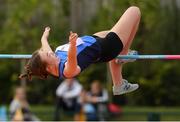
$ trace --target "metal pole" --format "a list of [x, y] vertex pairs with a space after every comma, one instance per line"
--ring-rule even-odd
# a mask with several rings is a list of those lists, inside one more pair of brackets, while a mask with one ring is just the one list
[[[120, 55], [116, 57], [119, 59], [156, 59], [171, 60], [180, 60], [180, 55]], [[27, 59], [31, 58], [32, 55], [28, 54], [0, 54], [0, 59]]]
[[[180, 55], [120, 55], [116, 57], [119, 59], [139, 59], [137, 60], [142, 59], [155, 59], [170, 60], [180, 60]], [[28, 54], [0, 54], [0, 59], [27, 59], [31, 58], [32, 55]]]

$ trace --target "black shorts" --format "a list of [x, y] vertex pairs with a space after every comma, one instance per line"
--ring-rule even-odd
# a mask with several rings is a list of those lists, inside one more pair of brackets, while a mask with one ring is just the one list
[[107, 62], [113, 59], [119, 55], [119, 54], [123, 49], [123, 44], [121, 40], [117, 34], [113, 32], [111, 32], [107, 34], [105, 38], [97, 37], [99, 36], [93, 35], [93, 36], [99, 43], [101, 47], [101, 50], [100, 59], [97, 60], [97, 62]]

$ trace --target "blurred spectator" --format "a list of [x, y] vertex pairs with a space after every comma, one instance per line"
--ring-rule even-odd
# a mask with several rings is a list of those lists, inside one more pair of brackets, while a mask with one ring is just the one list
[[13, 121], [39, 121], [39, 120], [36, 116], [31, 113], [29, 105], [26, 99], [26, 94], [25, 89], [21, 87], [18, 87], [15, 89], [15, 93], [14, 98], [11, 103], [10, 106], [10, 120]]
[[107, 105], [108, 101], [108, 93], [106, 89], [102, 88], [102, 87], [99, 81], [95, 80], [91, 85], [91, 90], [87, 93], [86, 100], [87, 104], [85, 104], [84, 109], [86, 113], [87, 117], [87, 120], [90, 121], [95, 121], [99, 120], [101, 121], [106, 120], [107, 115], [108, 111]]
[[54, 120], [58, 121], [60, 117], [60, 111], [62, 111], [62, 110], [67, 113], [70, 113], [75, 117], [76, 114], [79, 113], [80, 109], [80, 104], [78, 103], [78, 99], [81, 92], [82, 88], [81, 84], [75, 79], [67, 79], [63, 81], [59, 86], [56, 91], [57, 99], [55, 114]]
[[0, 109], [0, 121], [4, 121], [3, 122], [7, 121], [7, 111], [5, 106], [1, 106]]

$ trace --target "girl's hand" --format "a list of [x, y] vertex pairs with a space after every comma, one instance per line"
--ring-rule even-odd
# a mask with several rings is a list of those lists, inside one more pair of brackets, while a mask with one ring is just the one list
[[52, 50], [48, 42], [48, 38], [50, 30], [50, 27], [46, 27], [42, 36], [41, 41], [42, 47], [40, 48], [46, 51], [51, 51], [52, 53]]
[[78, 37], [78, 34], [76, 33], [74, 33], [71, 31], [70, 30], [69, 41], [71, 44], [76, 44], [76, 41]]
[[42, 36], [41, 40], [42, 44], [44, 42], [48, 42], [49, 33], [50, 31], [50, 27], [46, 27]]

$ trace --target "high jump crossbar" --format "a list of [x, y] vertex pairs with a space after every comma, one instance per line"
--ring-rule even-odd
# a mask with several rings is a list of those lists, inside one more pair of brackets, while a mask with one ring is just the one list
[[[180, 55], [120, 55], [116, 57], [119, 59], [139, 59], [137, 60], [142, 59], [156, 59], [171, 60], [180, 60]], [[28, 54], [0, 54], [0, 59], [27, 59], [31, 58], [32, 55]]]

